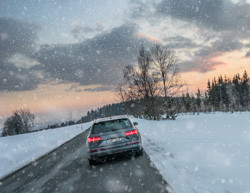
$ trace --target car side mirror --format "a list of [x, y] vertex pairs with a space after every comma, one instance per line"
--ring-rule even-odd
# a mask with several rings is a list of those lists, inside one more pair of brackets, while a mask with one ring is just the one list
[[133, 122], [134, 126], [138, 125], [138, 123], [137, 122]]

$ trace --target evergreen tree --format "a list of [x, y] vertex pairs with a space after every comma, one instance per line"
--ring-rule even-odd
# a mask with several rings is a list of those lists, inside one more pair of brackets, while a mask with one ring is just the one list
[[209, 100], [208, 91], [205, 91], [204, 98], [204, 109], [205, 107], [204, 111], [206, 112], [210, 112], [211, 110], [209, 104]]
[[240, 93], [241, 93], [240, 89], [241, 91], [240, 84], [240, 75], [238, 74], [236, 74], [233, 78], [232, 84], [233, 98], [235, 102], [235, 107], [233, 107], [237, 109], [235, 110], [238, 110], [240, 106], [241, 102], [241, 98]]
[[242, 94], [241, 98], [242, 104], [244, 107], [248, 107], [249, 101], [249, 80], [247, 72], [245, 71], [243, 75], [243, 77], [241, 83], [241, 96]]
[[185, 100], [185, 107], [188, 113], [189, 111], [190, 113], [191, 107], [191, 98], [189, 94], [190, 93], [186, 93]]
[[199, 87], [196, 94], [196, 101], [197, 111], [200, 112], [201, 110], [201, 93]]

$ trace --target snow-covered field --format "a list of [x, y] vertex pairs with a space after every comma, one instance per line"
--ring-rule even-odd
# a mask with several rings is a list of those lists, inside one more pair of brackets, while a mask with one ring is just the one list
[[56, 129], [48, 130], [26, 134], [12, 136], [6, 137], [0, 137], [0, 179], [18, 169], [28, 164], [49, 152], [78, 135], [86, 129], [91, 125], [91, 123], [87, 123], [82, 125], [75, 125]]
[[176, 193], [238, 193], [250, 193], [250, 111], [243, 113], [223, 113], [207, 114], [178, 116], [176, 121], [150, 121], [138, 119], [132, 119], [139, 123], [138, 127], [142, 135], [144, 148], [147, 153], [155, 165]]
[[[177, 193], [250, 193], [250, 111], [243, 113], [223, 113], [192, 115], [179, 115], [175, 121], [151, 121], [133, 118], [132, 120], [139, 123], [138, 127], [142, 135], [143, 145], [145, 150], [156, 167], [174, 190]], [[36, 159], [59, 146], [82, 132], [80, 125], [76, 125], [57, 129], [44, 131], [21, 135], [0, 138], [0, 178]], [[91, 123], [83, 124], [83, 130], [87, 129]]]

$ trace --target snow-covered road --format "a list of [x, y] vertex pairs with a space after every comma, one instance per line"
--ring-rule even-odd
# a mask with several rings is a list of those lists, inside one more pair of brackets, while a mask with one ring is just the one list
[[[143, 145], [146, 152], [156, 167], [160, 172], [176, 193], [215, 192], [229, 192], [250, 193], [250, 186], [249, 182], [250, 176], [250, 153], [249, 149], [250, 145], [250, 112], [242, 113], [217, 113], [194, 115], [179, 115], [175, 121], [151, 121], [133, 118], [132, 120], [139, 123], [138, 127], [142, 135]], [[52, 150], [82, 132], [79, 124], [74, 126], [22, 135], [0, 138], [0, 177], [6, 175]], [[90, 123], [84, 125], [84, 130], [89, 127]]]
[[13, 192], [24, 193], [49, 193], [53, 192], [88, 193], [108, 193], [112, 192], [127, 193], [138, 193], [142, 192], [155, 193], [172, 193], [166, 189], [167, 184], [157, 170], [151, 166], [153, 165], [146, 154], [140, 157], [122, 156], [113, 161], [109, 161], [91, 167], [88, 162], [87, 155], [86, 139], [88, 134], [88, 131], [82, 133], [70, 141], [64, 144], [59, 148], [17, 172], [13, 175], [6, 177], [0, 184], [0, 193], [7, 193]]

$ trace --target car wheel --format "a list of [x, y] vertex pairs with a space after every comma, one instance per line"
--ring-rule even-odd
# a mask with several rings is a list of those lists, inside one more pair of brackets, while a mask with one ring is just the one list
[[143, 149], [142, 149], [138, 151], [137, 150], [136, 156], [142, 156], [143, 154]]
[[90, 166], [95, 165], [97, 164], [97, 161], [92, 159], [88, 159], [89, 163], [89, 165], [92, 165]]

